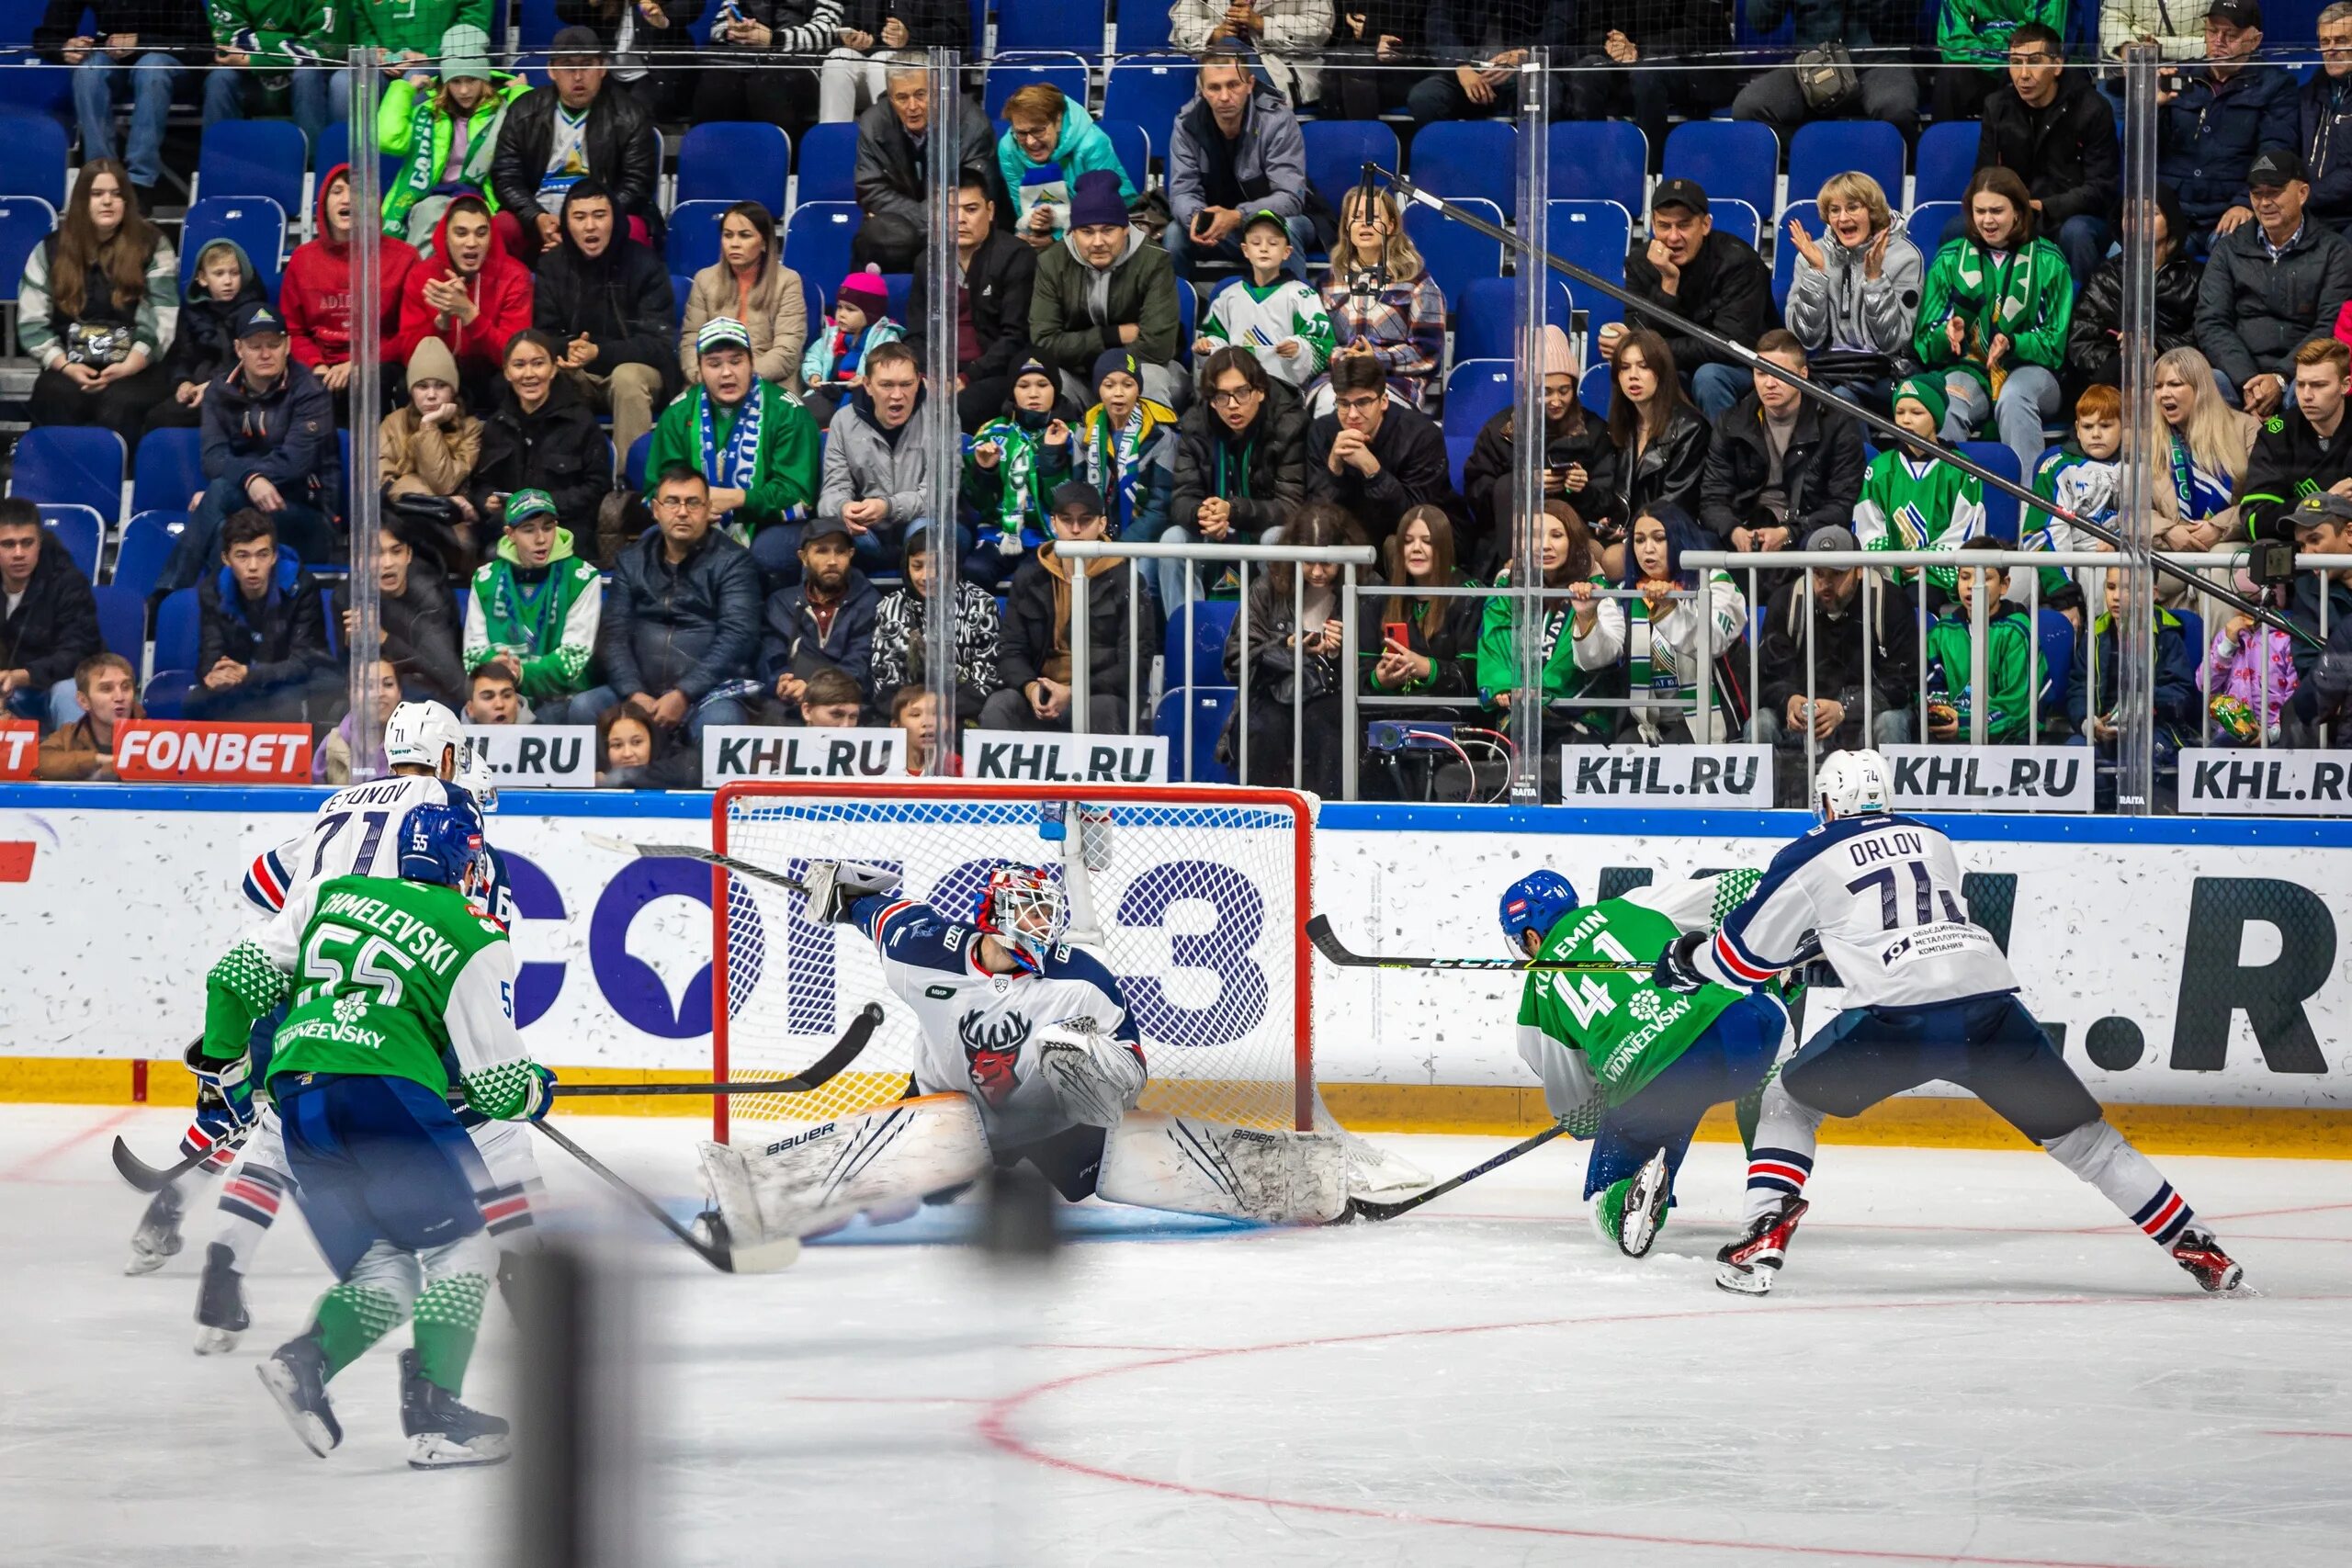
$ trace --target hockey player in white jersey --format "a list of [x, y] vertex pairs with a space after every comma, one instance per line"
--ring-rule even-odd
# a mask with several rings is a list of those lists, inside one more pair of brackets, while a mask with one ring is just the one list
[[1940, 1078], [1967, 1089], [2104, 1196], [2211, 1292], [2235, 1291], [2243, 1274], [2168, 1181], [2104, 1119], [2099, 1106], [2018, 998], [2018, 979], [1992, 934], [1968, 918], [1956, 854], [1942, 832], [1891, 810], [1891, 768], [1877, 751], [1835, 752], [1822, 763], [1815, 794], [1822, 822], [1778, 854], [1756, 889], [1711, 939], [1693, 933], [1670, 945], [1657, 963], [1658, 983], [1690, 990], [1706, 981], [1754, 988], [1795, 963], [1809, 934], [1845, 988], [1846, 1010], [1792, 1056], [1765, 1092], [1750, 1160], [1744, 1235], [1719, 1254], [1718, 1285], [1739, 1293], [1767, 1293], [1806, 1203], [1803, 1195], [1824, 1115], [1852, 1116], [1898, 1093]]

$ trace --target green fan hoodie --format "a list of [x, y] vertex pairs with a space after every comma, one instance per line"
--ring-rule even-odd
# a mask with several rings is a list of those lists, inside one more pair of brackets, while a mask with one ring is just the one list
[[524, 77], [493, 73], [490, 79], [492, 90], [468, 117], [467, 153], [459, 167], [448, 166], [455, 120], [441, 106], [437, 84], [419, 85], [404, 77], [385, 87], [377, 118], [380, 152], [402, 157], [401, 168], [387, 183], [382, 209], [385, 233], [406, 239], [407, 215], [417, 201], [445, 184], [462, 185], [481, 197], [493, 213], [499, 207], [488, 174], [504, 107], [531, 89]]
[[[2029, 649], [2035, 632], [2022, 607], [2004, 599], [1987, 606], [1985, 671], [1991, 697], [1986, 715], [1987, 743], [2024, 743], [2030, 726]], [[1965, 605], [1956, 602], [1927, 629], [1930, 694], [1939, 688], [1958, 714], [1961, 740], [1968, 739], [1973, 694], [1972, 689], [1972, 628]]]
[[519, 567], [511, 539], [502, 538], [492, 558], [479, 569], [471, 581], [472, 602], [466, 618], [463, 656], [468, 671], [503, 655], [519, 665], [521, 692], [533, 703], [583, 691], [601, 621], [602, 581], [595, 568], [576, 557], [571, 532], [559, 527], [548, 565], [535, 571]]
[[208, 0], [207, 10], [213, 39], [220, 49], [247, 54], [252, 68], [284, 70], [297, 64], [342, 63], [346, 44], [333, 0]]
[[[1984, 384], [1989, 397], [1996, 392], [1996, 372], [1987, 369], [1984, 359], [1996, 336], [2006, 334], [2013, 344], [2000, 370], [2030, 364], [2056, 372], [2062, 367], [2075, 289], [2063, 253], [2050, 241], [2038, 237], [2018, 250], [1996, 254], [1973, 238], [1962, 237], [1943, 244], [1926, 275], [1915, 333], [1915, 348], [1925, 367], [1938, 371], [1958, 368]], [[1953, 353], [1945, 323], [1955, 317], [1964, 325], [1963, 349]]]

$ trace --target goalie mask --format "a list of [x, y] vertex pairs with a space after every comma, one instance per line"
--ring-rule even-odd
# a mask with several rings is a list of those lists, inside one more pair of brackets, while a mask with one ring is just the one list
[[996, 867], [980, 895], [972, 922], [978, 930], [1004, 943], [1023, 973], [1037, 974], [1045, 958], [1067, 929], [1067, 906], [1060, 883], [1048, 871], [1030, 866], [1005, 864]]

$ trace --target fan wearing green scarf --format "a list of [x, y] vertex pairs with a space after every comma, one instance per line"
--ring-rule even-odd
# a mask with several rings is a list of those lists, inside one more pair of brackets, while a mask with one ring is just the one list
[[602, 583], [597, 569], [574, 555], [572, 535], [558, 525], [555, 502], [545, 491], [527, 488], [510, 494], [505, 507], [505, 532], [492, 558], [474, 573], [465, 617], [463, 660], [469, 672], [496, 661], [507, 667], [539, 723], [568, 723], [567, 700], [585, 688], [601, 619]]
[[1070, 475], [1069, 426], [1060, 412], [1059, 378], [1055, 369], [1033, 353], [1016, 367], [1006, 413], [981, 425], [971, 439], [966, 483], [967, 497], [984, 520], [995, 523], [999, 553], [1010, 557], [1022, 553], [1024, 527], [1035, 528], [1041, 536], [1049, 532], [1050, 498], [1054, 490]]
[[785, 525], [805, 522], [819, 492], [820, 440], [815, 421], [795, 399], [753, 374], [750, 333], [743, 322], [722, 315], [704, 323], [695, 341], [703, 380], [668, 406], [654, 427], [644, 471], [650, 479], [675, 465], [696, 468], [708, 481], [715, 523], [750, 547], [763, 573], [773, 579], [797, 572], [797, 528]]
[[440, 36], [439, 85], [435, 87], [420, 73], [401, 76], [386, 86], [378, 113], [378, 136], [382, 152], [401, 158], [400, 169], [387, 183], [382, 209], [384, 233], [425, 248], [448, 198], [461, 193], [480, 196], [495, 214], [498, 207], [489, 181], [492, 158], [505, 107], [531, 89], [525, 78], [493, 73], [489, 65], [489, 37], [481, 28], [461, 23]]

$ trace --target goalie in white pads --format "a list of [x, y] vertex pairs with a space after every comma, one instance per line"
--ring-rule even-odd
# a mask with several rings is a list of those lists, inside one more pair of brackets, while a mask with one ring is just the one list
[[1795, 962], [1811, 932], [1845, 988], [1846, 1010], [1792, 1057], [1763, 1097], [1748, 1174], [1746, 1234], [1719, 1254], [1718, 1284], [1742, 1293], [1768, 1292], [1801, 1216], [1822, 1117], [1856, 1115], [1890, 1096], [1939, 1078], [1966, 1089], [2108, 1199], [2210, 1292], [2236, 1290], [2242, 1272], [2169, 1182], [2118, 1132], [2018, 998], [2018, 981], [1993, 936], [1968, 918], [1957, 858], [1947, 837], [1927, 824], [1891, 812], [1891, 768], [1876, 750], [1837, 752], [1823, 761], [1815, 793], [1822, 822], [1777, 855], [1760, 884], [1713, 937], [1685, 935], [1659, 958], [1655, 978], [1668, 988], [1691, 991], [1705, 982], [1756, 988]]

